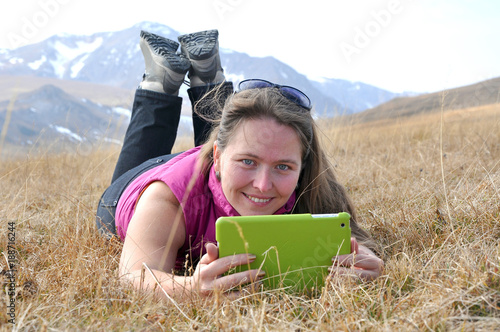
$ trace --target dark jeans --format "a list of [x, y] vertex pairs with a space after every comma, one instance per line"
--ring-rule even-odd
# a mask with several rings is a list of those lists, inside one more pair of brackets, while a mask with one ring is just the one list
[[[172, 155], [171, 151], [176, 139], [182, 104], [182, 98], [146, 90], [137, 90], [133, 105], [131, 119], [125, 135], [124, 141], [114, 172], [110, 185], [101, 196], [97, 210], [96, 221], [97, 227], [100, 233], [109, 237], [116, 236], [115, 217], [116, 206], [123, 192], [132, 181], [144, 172], [155, 167], [165, 163], [176, 155]], [[192, 88], [187, 91], [193, 108], [193, 126], [195, 146], [202, 144], [206, 140], [211, 128], [211, 123], [197, 113], [210, 117], [215, 111], [216, 103], [212, 103], [214, 95], [224, 99], [232, 92], [232, 83], [228, 82], [223, 84], [217, 94], [205, 94], [218, 86], [214, 85]], [[195, 105], [198, 112], [194, 112]]]

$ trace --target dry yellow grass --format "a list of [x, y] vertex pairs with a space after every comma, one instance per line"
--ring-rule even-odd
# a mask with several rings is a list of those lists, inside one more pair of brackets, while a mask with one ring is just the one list
[[[16, 328], [22, 330], [299, 330], [370, 330], [500, 330], [500, 104], [405, 119], [361, 124], [346, 124], [324, 129], [325, 141], [340, 179], [347, 187], [358, 209], [363, 225], [384, 248], [385, 274], [375, 282], [367, 283], [333, 279], [318, 298], [295, 296], [279, 291], [259, 293], [231, 302], [218, 298], [205, 300], [192, 296], [175, 304], [168, 300], [161, 300], [121, 285], [116, 272], [121, 243], [105, 241], [96, 234], [94, 222], [97, 201], [110, 180], [117, 152], [102, 148], [87, 154], [29, 155], [23, 159], [1, 161], [0, 172], [2, 231], [0, 247], [4, 254], [0, 263], [2, 268], [6, 268], [9, 222], [15, 226], [15, 245], [18, 262], [16, 280]], [[9, 284], [4, 284], [0, 305], [0, 321], [3, 330], [10, 330], [7, 289]], [[177, 149], [189, 148], [188, 142]]]

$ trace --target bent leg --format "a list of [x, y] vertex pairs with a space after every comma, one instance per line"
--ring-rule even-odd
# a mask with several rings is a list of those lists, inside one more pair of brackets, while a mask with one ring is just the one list
[[225, 82], [221, 84], [208, 84], [204, 86], [199, 86], [188, 89], [188, 93], [192, 106], [192, 115], [195, 146], [199, 146], [205, 142], [212, 128], [212, 121], [217, 118], [218, 115], [227, 98], [233, 91], [233, 86], [231, 82]]
[[149, 159], [163, 155], [170, 154], [176, 138], [181, 112], [182, 98], [148, 90], [137, 89], [135, 97], [130, 122], [125, 135], [124, 142], [114, 172], [112, 179], [112, 183], [116, 180], [123, 174]]

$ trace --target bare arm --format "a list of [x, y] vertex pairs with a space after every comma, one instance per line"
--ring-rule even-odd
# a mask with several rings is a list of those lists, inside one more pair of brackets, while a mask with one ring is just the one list
[[[177, 253], [184, 243], [185, 235], [184, 217], [178, 201], [166, 184], [159, 182], [154, 182], [145, 190], [137, 204], [134, 214], [129, 224], [120, 261], [120, 274], [125, 276], [132, 281], [138, 289], [141, 285], [141, 271], [144, 262], [152, 270], [160, 281], [162, 286], [169, 294], [174, 295], [175, 290], [183, 292], [187, 285], [188, 290], [192, 281], [187, 278], [174, 276], [171, 272], [175, 265]], [[149, 273], [145, 273], [142, 288], [153, 289], [156, 283]], [[181, 284], [185, 287], [175, 287]]]
[[120, 274], [132, 281], [135, 287], [152, 290], [156, 287], [159, 294], [163, 294], [158, 288], [155, 279], [146, 271], [143, 281], [141, 277], [144, 262], [152, 270], [162, 287], [169, 295], [175, 297], [195, 291], [201, 295], [210, 295], [214, 289], [227, 290], [235, 286], [244, 284], [258, 279], [256, 270], [251, 270], [228, 276], [222, 277], [219, 276], [234, 266], [250, 263], [254, 258], [245, 254], [218, 259], [218, 248], [214, 245], [207, 246], [207, 254], [202, 257], [192, 277], [176, 276], [172, 273], [175, 264], [178, 250], [184, 245], [186, 234], [184, 218], [179, 202], [168, 186], [162, 182], [154, 182], [143, 193], [137, 205], [127, 231], [119, 266]]

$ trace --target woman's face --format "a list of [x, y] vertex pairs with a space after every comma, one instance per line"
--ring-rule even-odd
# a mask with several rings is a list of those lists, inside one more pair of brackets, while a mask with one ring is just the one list
[[214, 147], [214, 164], [215, 170], [220, 172], [222, 189], [227, 200], [241, 215], [259, 215], [272, 214], [285, 204], [295, 189], [298, 182], [301, 169], [302, 158], [301, 143], [299, 137], [291, 127], [279, 124], [273, 119], [257, 119], [255, 120], [246, 120], [240, 124], [224, 151], [219, 151], [215, 142]]

